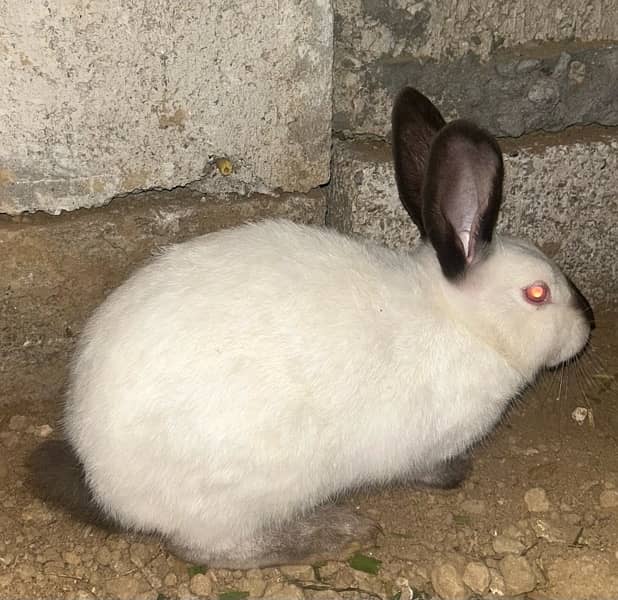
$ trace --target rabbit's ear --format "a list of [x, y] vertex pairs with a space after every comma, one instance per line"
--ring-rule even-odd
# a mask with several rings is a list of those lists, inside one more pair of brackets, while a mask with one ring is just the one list
[[497, 142], [491, 135], [474, 124], [466, 121], [455, 121], [444, 127], [432, 143], [423, 190], [423, 220], [427, 234], [436, 251], [444, 275], [451, 280], [463, 275], [468, 265], [482, 258], [482, 248], [491, 242], [502, 198], [503, 168], [502, 154]]
[[432, 141], [445, 122], [437, 109], [428, 98], [413, 88], [407, 86], [398, 96], [394, 105], [392, 116], [393, 155], [396, 179], [401, 202], [420, 231], [422, 237], [426, 236], [426, 229], [423, 222], [422, 189], [426, 166]]

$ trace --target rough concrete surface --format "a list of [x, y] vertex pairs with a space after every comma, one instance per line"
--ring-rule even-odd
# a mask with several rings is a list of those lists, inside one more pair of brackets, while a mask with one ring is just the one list
[[556, 131], [575, 124], [599, 124], [612, 126], [618, 124], [618, 45], [595, 47], [548, 44], [541, 48], [522, 48], [498, 52], [485, 62], [473, 53], [445, 62], [438, 62], [420, 57], [386, 58], [338, 72], [336, 76], [334, 129], [347, 134], [371, 134], [386, 138], [390, 133], [390, 108], [399, 90], [409, 84], [423, 91], [451, 118], [463, 116], [474, 120], [498, 136], [516, 136], [540, 130]]
[[[8, 0], [0, 4], [0, 130], [0, 211], [12, 214], [43, 209], [54, 214], [82, 206], [98, 206], [117, 194], [156, 187], [170, 188], [204, 178], [203, 188], [213, 191], [306, 191], [328, 180], [331, 118], [332, 6], [327, 0], [302, 0], [272, 4], [240, 0], [171, 3], [163, 0], [60, 1]], [[233, 172], [224, 178], [217, 167], [216, 158], [228, 157]]]
[[[114, 201], [104, 208], [79, 210], [56, 217], [40, 214], [0, 218], [0, 288], [3, 292], [0, 307], [0, 406], [10, 402], [21, 404], [28, 401], [48, 403], [58, 399], [64, 380], [69, 353], [85, 319], [95, 306], [135, 268], [161, 246], [246, 221], [269, 217], [285, 217], [302, 222], [323, 224], [326, 204], [324, 192], [314, 192], [308, 195], [286, 195], [279, 197], [257, 195], [247, 198], [230, 197], [226, 199], [207, 198], [196, 192], [178, 190], [170, 193], [145, 193]], [[24, 387], [22, 381], [31, 377], [39, 382], [37, 386]]]
[[[529, 136], [525, 138], [504, 142], [506, 175], [504, 203], [497, 229], [534, 241], [551, 257], [555, 259], [592, 300], [614, 302], [618, 296], [618, 274], [616, 264], [616, 249], [618, 245], [618, 135], [616, 131], [599, 128], [571, 130], [562, 135]], [[389, 146], [382, 142], [360, 143], [338, 141], [335, 146], [333, 165], [333, 182], [330, 189], [328, 222], [342, 231], [365, 236], [391, 247], [411, 247], [418, 241], [417, 230], [398, 201]]]
[[615, 0], [548, 0], [544, 2], [531, 0], [419, 0], [335, 0], [336, 65], [368, 63], [388, 55], [396, 57], [406, 55], [438, 60], [460, 58], [471, 52], [484, 60], [499, 48], [512, 48], [528, 42], [618, 40], [618, 23]]

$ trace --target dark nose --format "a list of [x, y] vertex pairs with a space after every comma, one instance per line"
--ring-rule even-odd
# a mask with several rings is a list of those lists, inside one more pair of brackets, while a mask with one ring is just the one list
[[593, 311], [591, 306], [585, 297], [573, 282], [567, 277], [573, 295], [572, 298], [573, 305], [584, 314], [588, 321], [591, 330], [595, 330], [595, 320]]

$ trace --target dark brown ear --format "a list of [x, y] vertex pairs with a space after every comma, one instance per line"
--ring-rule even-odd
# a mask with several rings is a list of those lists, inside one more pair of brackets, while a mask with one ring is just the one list
[[392, 116], [393, 155], [396, 179], [401, 202], [418, 228], [422, 237], [426, 237], [426, 229], [423, 222], [422, 207], [422, 189], [426, 166], [432, 141], [445, 122], [439, 112], [429, 99], [413, 88], [407, 87], [402, 90], [395, 101]]
[[491, 242], [502, 199], [503, 171], [502, 154], [497, 142], [490, 134], [471, 122], [455, 121], [444, 127], [434, 140], [431, 148], [423, 191], [423, 220], [428, 237], [435, 249], [444, 275], [451, 280], [463, 275], [468, 265], [482, 259], [482, 248]]

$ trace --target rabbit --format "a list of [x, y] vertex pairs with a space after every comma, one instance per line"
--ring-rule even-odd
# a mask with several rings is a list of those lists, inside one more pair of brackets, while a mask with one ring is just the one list
[[595, 320], [589, 303], [557, 266], [529, 242], [493, 234], [502, 198], [503, 160], [497, 141], [487, 132], [465, 119], [446, 124], [436, 107], [416, 89], [404, 88], [392, 109], [394, 160], [399, 196], [423, 239], [416, 250], [391, 250], [323, 228], [269, 220], [209, 234], [168, 248], [109, 295], [84, 327], [72, 366], [63, 419], [64, 440], [49, 440], [35, 451], [31, 465], [49, 498], [64, 501], [68, 507], [125, 529], [158, 534], [180, 558], [216, 567], [245, 568], [309, 561], [372, 542], [377, 524], [334, 500], [352, 488], [396, 482], [442, 487], [456, 486], [468, 471], [467, 451], [492, 430], [510, 403], [542, 370], [572, 359], [586, 347]]

